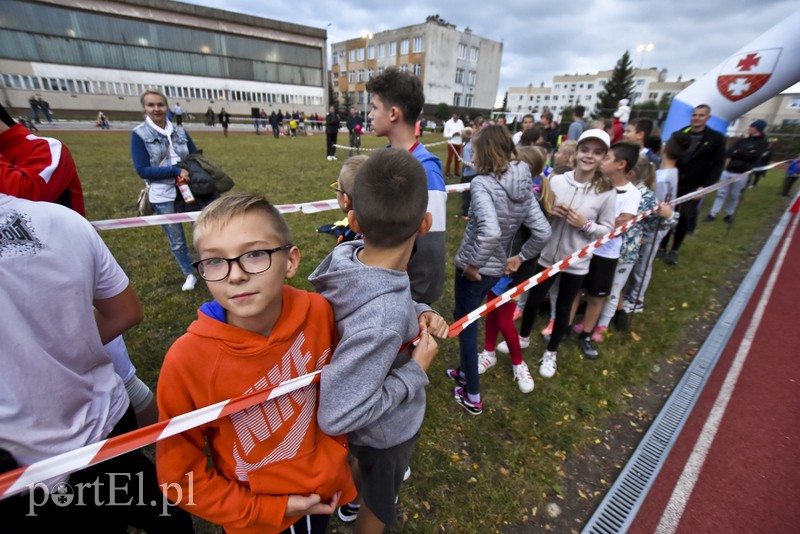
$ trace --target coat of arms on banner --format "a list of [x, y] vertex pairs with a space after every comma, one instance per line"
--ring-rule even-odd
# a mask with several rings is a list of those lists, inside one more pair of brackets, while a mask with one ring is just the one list
[[728, 59], [721, 69], [717, 79], [717, 86], [722, 95], [729, 100], [735, 102], [745, 98], [755, 93], [766, 84], [773, 73], [783, 48], [774, 48], [764, 50], [741, 52]]

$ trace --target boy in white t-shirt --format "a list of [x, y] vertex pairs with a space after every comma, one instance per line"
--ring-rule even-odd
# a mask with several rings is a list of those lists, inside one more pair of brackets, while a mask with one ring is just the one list
[[[578, 343], [586, 359], [597, 359], [598, 352], [591, 338], [597, 323], [606, 297], [610, 294], [621, 247], [621, 237], [616, 237], [593, 252], [589, 270], [584, 282], [587, 303], [583, 322], [574, 328], [579, 332]], [[634, 218], [638, 211], [638, 207], [641, 200], [641, 194], [635, 186], [628, 181], [628, 174], [636, 165], [639, 155], [639, 147], [629, 142], [622, 142], [612, 145], [602, 166], [602, 173], [610, 179], [616, 190], [615, 218], [615, 228]]]

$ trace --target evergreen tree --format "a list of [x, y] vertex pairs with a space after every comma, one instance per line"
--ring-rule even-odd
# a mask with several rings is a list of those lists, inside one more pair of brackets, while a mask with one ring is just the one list
[[508, 93], [506, 90], [502, 103], [501, 108], [499, 111], [503, 112], [507, 112], [508, 110]]
[[355, 107], [354, 106], [353, 98], [349, 92], [343, 92], [343, 101], [337, 109], [337, 113], [341, 116], [347, 116], [351, 107]]
[[592, 116], [596, 118], [604, 115], [610, 117], [617, 108], [620, 100], [624, 98], [631, 100], [635, 83], [634, 78], [635, 73], [629, 52], [626, 50], [622, 57], [617, 62], [610, 79], [606, 84], [603, 90], [598, 94], [598, 98], [595, 110]]
[[339, 105], [339, 100], [335, 93], [334, 88], [332, 83], [329, 83], [328, 88], [328, 92], [329, 106], [334, 106], [338, 111]]

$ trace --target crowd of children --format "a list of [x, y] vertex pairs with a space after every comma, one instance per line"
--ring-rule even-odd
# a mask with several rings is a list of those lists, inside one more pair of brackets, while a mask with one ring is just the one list
[[[197, 318], [167, 352], [159, 376], [157, 399], [160, 419], [168, 419], [320, 370], [319, 382], [159, 442], [156, 448], [156, 470], [166, 498], [188, 512], [223, 526], [227, 532], [324, 533], [334, 510], [361, 533], [380, 532], [396, 522], [396, 503], [425, 418], [428, 371], [439, 350], [435, 338], [448, 338], [448, 322], [429, 306], [443, 294], [445, 258], [445, 193], [441, 161], [418, 142], [415, 131], [424, 99], [418, 78], [389, 68], [366, 85], [373, 96], [369, 118], [376, 135], [388, 138], [388, 148], [348, 158], [332, 186], [345, 219], [318, 229], [338, 237], [332, 251], [308, 277], [317, 293], [298, 290], [284, 283], [298, 273], [301, 256], [285, 220], [268, 200], [258, 195], [230, 194], [204, 208], [192, 233], [199, 260], [192, 264], [214, 298], [199, 308]], [[678, 193], [678, 164], [693, 142], [688, 133], [674, 133], [660, 154], [646, 144], [654, 125], [645, 118], [629, 122], [622, 141], [613, 142], [608, 129], [591, 127], [554, 149], [532, 117], [516, 140], [504, 124], [475, 124], [449, 133], [463, 141], [464, 181], [471, 185], [459, 215], [467, 222], [454, 262], [454, 321], [648, 210], [655, 214], [536, 285], [518, 301], [506, 302], [487, 315], [484, 347], [480, 351], [476, 321], [459, 333], [459, 366], [446, 370], [455, 402], [473, 416], [483, 413], [479, 376], [498, 364], [497, 352], [510, 353], [512, 377], [523, 394], [532, 392], [535, 384], [523, 355], [541, 306], [549, 297], [551, 312], [538, 374], [548, 379], [556, 375], [558, 347], [574, 328], [585, 359], [594, 359], [610, 323], [626, 330], [628, 313], [642, 310], [658, 242], [680, 219], [667, 202]], [[575, 325], [577, 308], [586, 299], [582, 320]], [[789, 173], [796, 180], [796, 161]]]

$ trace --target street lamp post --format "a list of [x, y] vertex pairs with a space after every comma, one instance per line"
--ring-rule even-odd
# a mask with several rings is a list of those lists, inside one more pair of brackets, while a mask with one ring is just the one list
[[364, 63], [364, 130], [366, 131], [368, 119], [368, 95], [366, 87], [366, 84], [369, 78], [368, 73], [368, 47], [369, 40], [373, 38], [373, 34], [369, 32], [365, 31], [360, 34], [365, 41], [364, 54], [365, 58]]
[[[654, 43], [649, 43], [647, 44], [640, 44], [637, 46], [637, 50], [641, 55], [640, 62], [640, 66], [637, 72], [640, 74], [643, 67], [644, 59], [646, 53], [651, 52], [654, 48]], [[634, 92], [631, 97], [631, 108], [635, 99], [635, 92], [636, 87], [634, 87]]]

